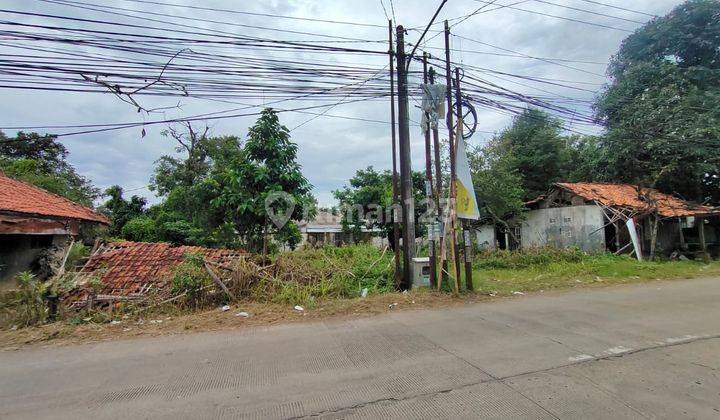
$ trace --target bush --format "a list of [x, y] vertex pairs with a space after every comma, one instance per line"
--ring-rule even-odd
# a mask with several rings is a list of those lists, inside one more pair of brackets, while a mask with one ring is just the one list
[[4, 326], [13, 326], [25, 327], [41, 323], [47, 319], [45, 300], [49, 292], [49, 288], [46, 283], [39, 281], [34, 275], [29, 272], [23, 272], [17, 275], [19, 286], [18, 291], [6, 292], [0, 302], [0, 324]]
[[367, 288], [370, 293], [383, 293], [393, 290], [393, 268], [391, 263], [392, 253], [366, 244], [360, 244], [343, 247], [327, 247], [319, 249], [305, 249], [289, 252], [276, 257], [272, 271], [258, 279], [251, 288], [250, 297], [255, 301], [291, 304], [311, 304], [316, 298], [340, 298], [357, 297], [363, 288]]
[[196, 308], [202, 305], [205, 295], [206, 286], [210, 285], [212, 280], [204, 267], [204, 258], [202, 254], [186, 254], [184, 262], [175, 267], [172, 271], [172, 293], [176, 295], [185, 294], [185, 301], [188, 305]]
[[474, 266], [481, 269], [519, 269], [537, 266], [544, 266], [554, 263], [564, 262], [571, 263], [575, 263], [580, 262], [587, 258], [588, 254], [576, 248], [570, 249], [560, 249], [548, 247], [509, 251], [503, 250], [489, 251], [485, 251], [478, 254], [475, 259]]
[[81, 242], [75, 242], [69, 251], [69, 253], [65, 265], [65, 271], [68, 272], [74, 271], [75, 266], [78, 261], [88, 256], [91, 251]]
[[140, 216], [130, 220], [122, 227], [121, 236], [126, 239], [131, 241], [146, 242], [152, 242], [157, 240], [157, 230], [155, 221], [149, 217], [145, 216]]

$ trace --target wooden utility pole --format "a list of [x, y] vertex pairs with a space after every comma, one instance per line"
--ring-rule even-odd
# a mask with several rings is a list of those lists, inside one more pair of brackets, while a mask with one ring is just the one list
[[[433, 189], [432, 166], [430, 128], [430, 119], [429, 114], [425, 111], [425, 120], [428, 127], [423, 127], [424, 131], [426, 168], [426, 197], [428, 206], [432, 205], [433, 201]], [[428, 247], [430, 271], [430, 286], [435, 287], [437, 283], [436, 258], [434, 232], [434, 223], [428, 226]], [[428, 85], [428, 76], [427, 53], [423, 52], [423, 82]]]
[[[455, 189], [456, 175], [455, 137], [452, 110], [452, 77], [450, 57], [450, 32], [447, 19], [444, 23], [445, 53], [446, 62], [447, 106], [447, 125], [449, 133], [448, 137], [449, 141], [450, 151], [450, 201], [451, 213], [449, 217], [453, 218], [451, 225], [451, 231], [449, 232], [452, 242], [452, 247], [454, 256], [456, 279], [456, 283], [459, 282], [460, 265], [458, 245], [455, 229], [456, 216], [454, 213], [454, 201], [456, 198], [456, 187]], [[449, 233], [445, 231], [446, 236]]]
[[699, 237], [703, 258], [706, 262], [709, 258], [707, 251], [707, 247], [705, 234], [704, 221], [704, 217], [696, 217], [696, 222], [698, 225], [698, 229]]
[[415, 234], [414, 203], [412, 191], [411, 156], [409, 126], [408, 91], [406, 57], [404, 47], [404, 30], [403, 26], [398, 26], [396, 32], [396, 40], [398, 83], [398, 110], [400, 174], [400, 188], [403, 213], [402, 218], [403, 242], [403, 276], [401, 288], [406, 289], [412, 288], [413, 274], [413, 268], [412, 264], [415, 252]]
[[[463, 220], [461, 225], [462, 227], [464, 251], [463, 255], [465, 264], [465, 272], [466, 288], [469, 292], [473, 290], [472, 267], [472, 242], [470, 236], [470, 231], [468, 230], [467, 221]], [[460, 68], [455, 68], [455, 85], [456, 111], [458, 118], [458, 137], [454, 140], [458, 143], [464, 141], [462, 133], [463, 120], [462, 107], [462, 100], [460, 82]], [[457, 159], [456, 152], [455, 154], [455, 159]], [[454, 151], [457, 151], [457, 146]]]
[[[441, 164], [440, 147], [438, 127], [436, 125], [432, 130], [433, 139], [434, 155], [435, 177], [436, 187], [434, 192], [437, 215], [437, 223], [443, 224], [443, 209], [440, 203], [440, 199], [443, 193]], [[441, 245], [440, 249], [441, 253], [439, 257], [441, 264], [441, 282], [447, 282], [448, 265], [445, 253], [444, 254], [445, 249]], [[432, 67], [431, 67], [428, 73], [429, 83], [434, 85], [436, 73]], [[439, 238], [441, 243], [443, 238]]]
[[[392, 183], [393, 205], [399, 204], [399, 192], [397, 168], [396, 155], [397, 155], [396, 146], [397, 141], [396, 136], [395, 123], [396, 119], [395, 112], [395, 95], [394, 72], [394, 62], [393, 33], [392, 20], [388, 20], [389, 40], [389, 59], [390, 77], [391, 127], [392, 149]], [[400, 251], [399, 241], [400, 235], [399, 221], [395, 212], [391, 210], [390, 214], [393, 219], [393, 245], [395, 265], [394, 281], [396, 289], [400, 288], [402, 276], [401, 272]]]

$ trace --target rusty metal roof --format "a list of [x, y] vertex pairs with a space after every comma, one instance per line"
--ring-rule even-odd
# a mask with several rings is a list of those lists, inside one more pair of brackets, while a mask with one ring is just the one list
[[642, 188], [638, 194], [638, 186], [627, 184], [593, 183], [584, 182], [578, 183], [556, 183], [555, 185], [586, 199], [607, 206], [628, 208], [640, 213], [654, 211], [655, 207], [662, 217], [674, 217], [697, 216], [716, 214], [720, 214], [720, 209], [683, 200], [674, 196], [660, 192], [654, 189]]
[[125, 241], [103, 244], [90, 258], [80, 272], [79, 290], [71, 294], [73, 301], [87, 299], [87, 290], [83, 290], [83, 283], [96, 277], [102, 285], [94, 291], [99, 295], [114, 297], [139, 297], [151, 290], [160, 290], [168, 285], [171, 270], [185, 260], [186, 254], [197, 253], [202, 254], [206, 261], [222, 265], [227, 265], [234, 261], [247, 255], [246, 251], [225, 249], [213, 249], [194, 246], [173, 246], [167, 243], [150, 243]]
[[76, 203], [70, 200], [42, 189], [20, 181], [12, 179], [0, 174], [0, 211], [57, 218], [82, 220], [96, 222], [108, 225], [110, 221], [107, 217], [89, 208]]

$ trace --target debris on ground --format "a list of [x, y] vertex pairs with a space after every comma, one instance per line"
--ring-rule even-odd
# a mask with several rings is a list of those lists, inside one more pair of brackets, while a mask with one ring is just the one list
[[362, 298], [366, 298], [368, 294], [368, 288], [363, 288], [361, 291], [361, 296]]
[[220, 310], [224, 312], [230, 310], [230, 306], [228, 305], [226, 305], [220, 308]]
[[396, 302], [394, 303], [393, 303], [389, 305], [388, 306], [389, 309], [393, 309], [398, 306], [398, 303]]
[[304, 312], [305, 309], [301, 306], [298, 305], [294, 306], [294, 310], [298, 311], [299, 312]]
[[249, 313], [243, 311], [235, 314], [236, 317], [248, 318], [250, 316]]
[[512, 294], [518, 296], [525, 295], [525, 293], [518, 291], [513, 291]]
[[122, 323], [122, 322], [117, 320], [113, 320], [109, 323], [112, 325], [118, 325]]

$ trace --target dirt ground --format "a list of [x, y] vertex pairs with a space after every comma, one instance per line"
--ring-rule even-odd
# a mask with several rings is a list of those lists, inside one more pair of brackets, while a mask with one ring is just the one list
[[[90, 322], [74, 325], [67, 320], [28, 328], [0, 330], [0, 351], [12, 351], [30, 347], [66, 345], [208, 331], [229, 330], [289, 323], [372, 316], [389, 312], [438, 308], [522, 297], [525, 293], [514, 292], [508, 295], [489, 295], [483, 292], [465, 293], [455, 296], [451, 294], [422, 289], [411, 292], [372, 295], [365, 298], [321, 300], [299, 312], [291, 305], [270, 304], [245, 301], [232, 304], [229, 309], [224, 311], [220, 307], [200, 312], [148, 314], [130, 319], [115, 318], [112, 322]], [[611, 286], [617, 287], [649, 280], [628, 278], [605, 282], [578, 283], [568, 288], [606, 287]], [[560, 293], [569, 287], [531, 292], [526, 294]], [[237, 316], [241, 312], [247, 312], [248, 317]], [[648, 281], [663, 281], [658, 278]]]
[[[424, 290], [405, 293], [396, 293], [370, 296], [363, 298], [319, 301], [311, 308], [307, 308], [303, 311], [296, 310], [290, 305], [266, 304], [250, 302], [241, 302], [230, 305], [230, 309], [224, 311], [220, 308], [188, 314], [175, 315], [150, 315], [144, 318], [130, 319], [119, 319], [114, 322], [96, 323], [90, 322], [79, 325], [73, 325], [67, 322], [57, 322], [35, 327], [0, 331], [0, 350], [6, 351], [41, 345], [65, 345], [176, 334], [182, 334], [203, 331], [213, 331], [273, 325], [283, 323], [306, 322], [333, 318], [352, 317], [366, 317], [388, 312], [445, 307], [495, 299], [500, 299], [480, 294], [466, 294], [455, 297], [450, 294], [434, 292]], [[247, 312], [249, 317], [237, 316], [241, 312]]]

